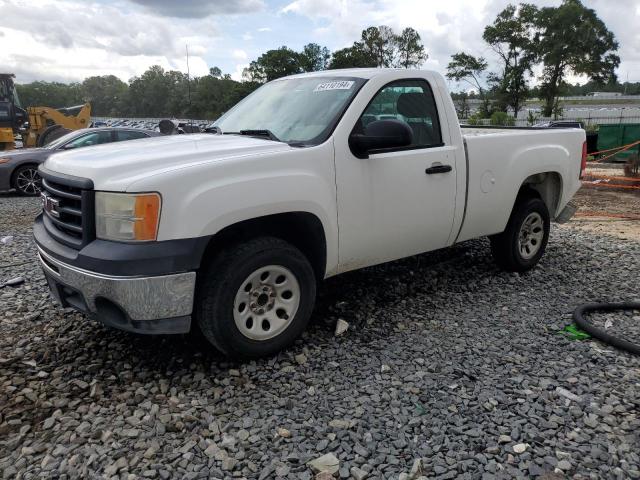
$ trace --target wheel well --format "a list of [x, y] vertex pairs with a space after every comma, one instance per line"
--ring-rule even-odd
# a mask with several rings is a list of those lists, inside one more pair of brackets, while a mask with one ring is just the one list
[[319, 281], [324, 279], [327, 255], [326, 250], [326, 239], [321, 221], [313, 214], [306, 212], [288, 212], [260, 217], [243, 221], [225, 228], [213, 236], [206, 247], [201, 264], [204, 265], [208, 264], [216, 253], [227, 246], [261, 236], [274, 236], [290, 243], [300, 250], [309, 260]]
[[546, 172], [529, 176], [522, 184], [518, 193], [518, 200], [524, 196], [535, 196], [543, 200], [547, 208], [552, 219], [555, 218], [562, 191], [562, 177], [556, 172]]
[[11, 177], [10, 184], [12, 188], [16, 188], [16, 184], [15, 184], [18, 171], [22, 168], [25, 167], [33, 167], [38, 168], [38, 164], [36, 163], [24, 163], [19, 165], [12, 171]]

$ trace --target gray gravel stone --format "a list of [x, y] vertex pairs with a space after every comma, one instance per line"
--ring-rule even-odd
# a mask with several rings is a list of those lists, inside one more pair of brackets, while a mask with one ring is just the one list
[[[105, 328], [78, 313], [53, 304], [36, 259], [30, 224], [39, 207], [39, 200], [0, 194], [0, 236], [13, 235], [11, 244], [0, 244], [0, 279], [22, 276], [28, 280], [21, 287], [0, 289], [0, 470], [4, 478], [279, 478], [311, 480], [315, 475], [306, 463], [330, 452], [339, 463], [335, 478], [397, 479], [403, 473], [409, 476], [417, 459], [426, 478], [563, 478], [637, 478], [640, 389], [619, 387], [640, 384], [640, 359], [594, 341], [572, 342], [557, 332], [570, 322], [572, 308], [585, 301], [637, 298], [640, 244], [554, 226], [547, 254], [537, 269], [521, 275], [499, 272], [489, 257], [487, 240], [474, 240], [453, 248], [336, 277], [321, 285], [314, 320], [302, 339], [276, 357], [244, 363], [228, 362], [196, 337], [143, 337]], [[594, 319], [633, 335], [633, 316]], [[348, 334], [334, 337], [334, 328], [339, 317], [349, 324]], [[530, 445], [522, 454], [513, 452], [516, 444]]]

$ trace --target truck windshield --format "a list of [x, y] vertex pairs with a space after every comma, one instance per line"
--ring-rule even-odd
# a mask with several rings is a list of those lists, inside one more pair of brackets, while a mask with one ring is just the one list
[[314, 77], [291, 78], [273, 81], [262, 86], [235, 106], [216, 121], [214, 126], [224, 134], [251, 134], [259, 131], [272, 133], [265, 138], [274, 137], [283, 142], [302, 146], [319, 144], [327, 139], [352, 99], [366, 80], [353, 77], [324, 76]]

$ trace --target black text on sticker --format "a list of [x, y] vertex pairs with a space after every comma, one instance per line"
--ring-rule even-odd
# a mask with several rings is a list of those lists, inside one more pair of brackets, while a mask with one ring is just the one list
[[314, 92], [319, 92], [331, 90], [336, 90], [351, 89], [355, 81], [334, 81], [332, 82], [327, 82], [319, 84], [314, 90]]

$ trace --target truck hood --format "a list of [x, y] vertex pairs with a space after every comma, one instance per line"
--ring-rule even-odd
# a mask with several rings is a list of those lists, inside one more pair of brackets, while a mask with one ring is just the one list
[[137, 181], [154, 175], [205, 163], [215, 162], [293, 149], [288, 144], [269, 140], [237, 135], [185, 134], [149, 138], [115, 143], [56, 153], [47, 159], [44, 166], [51, 171], [91, 179], [98, 190], [126, 191], [127, 187]]

